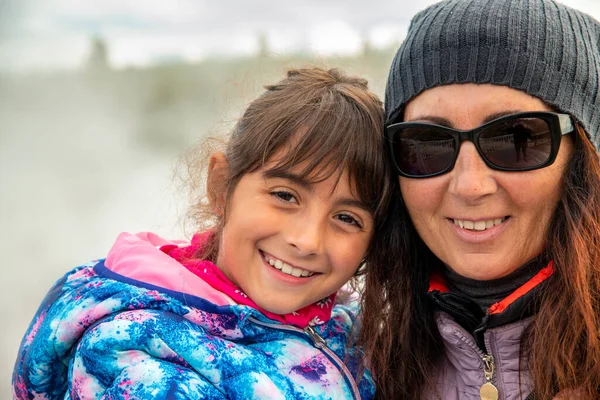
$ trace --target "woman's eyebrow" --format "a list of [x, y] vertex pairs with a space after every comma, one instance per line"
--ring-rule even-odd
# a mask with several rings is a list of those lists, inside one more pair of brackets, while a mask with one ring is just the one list
[[516, 114], [524, 111], [520, 110], [506, 110], [500, 112], [489, 115], [484, 119], [483, 124], [487, 123], [499, 118], [509, 115]]
[[303, 177], [299, 175], [291, 173], [292, 172], [283, 171], [276, 169], [271, 169], [263, 172], [262, 174], [264, 179], [273, 179], [277, 178], [279, 179], [283, 179], [300, 186], [309, 191], [313, 190], [313, 184], [307, 180]]
[[424, 115], [422, 116], [418, 116], [409, 120], [404, 121], [407, 122], [425, 122], [432, 123], [438, 125], [452, 128], [453, 124], [447, 119], [443, 117], [432, 115]]
[[[434, 124], [451, 128], [454, 128], [453, 123], [449, 120], [443, 117], [432, 115], [424, 115], [422, 116], [418, 116], [406, 122], [414, 122], [425, 121], [430, 122]], [[500, 112], [494, 113], [489, 115], [484, 118], [481, 124], [484, 124], [494, 120], [508, 115], [516, 114], [524, 111], [521, 110], [505, 110]]]

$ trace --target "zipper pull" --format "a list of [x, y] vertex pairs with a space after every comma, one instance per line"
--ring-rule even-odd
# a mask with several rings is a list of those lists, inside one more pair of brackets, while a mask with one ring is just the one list
[[338, 356], [328, 346], [326, 342], [317, 332], [312, 326], [308, 325], [303, 330], [311, 339], [315, 347], [319, 349], [329, 357], [331, 361], [337, 368], [351, 388], [354, 399], [360, 400], [361, 398], [360, 392], [357, 384], [353, 376], [348, 368]]
[[314, 344], [317, 348], [322, 348], [327, 347], [327, 345], [325, 341], [316, 331], [312, 326], [309, 325], [304, 328], [304, 332], [309, 335]]
[[499, 394], [497, 389], [491, 382], [495, 369], [494, 358], [490, 355], [483, 355], [482, 359], [484, 366], [484, 374], [487, 382], [480, 388], [480, 396], [482, 400], [498, 400]]

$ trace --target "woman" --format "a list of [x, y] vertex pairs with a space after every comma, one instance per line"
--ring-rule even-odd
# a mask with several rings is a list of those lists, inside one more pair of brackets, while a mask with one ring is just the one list
[[[600, 68], [600, 24], [587, 15], [550, 0], [447, 0], [425, 9], [413, 18], [409, 31], [392, 64], [386, 91], [387, 137], [398, 179], [395, 183], [400, 191], [388, 219], [386, 240], [377, 242], [388, 249], [387, 257], [372, 265], [365, 283], [361, 340], [371, 355], [371, 366], [377, 375], [378, 399], [504, 399], [599, 398], [600, 374], [600, 167], [598, 159], [600, 116], [599, 72]], [[516, 137], [526, 136], [527, 156], [515, 154]]]

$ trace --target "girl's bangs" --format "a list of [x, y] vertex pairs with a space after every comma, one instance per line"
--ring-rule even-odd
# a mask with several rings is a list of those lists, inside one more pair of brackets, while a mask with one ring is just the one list
[[349, 184], [355, 195], [375, 212], [381, 197], [386, 177], [386, 160], [381, 156], [383, 143], [381, 134], [371, 122], [357, 116], [356, 110], [344, 110], [352, 105], [347, 104], [340, 110], [333, 109], [317, 112], [311, 125], [283, 135], [288, 137], [282, 145], [264, 154], [262, 165], [280, 152], [282, 156], [267, 169], [276, 172], [283, 172], [302, 167], [298, 172], [299, 177], [309, 182], [316, 183], [324, 181], [335, 175], [338, 183], [344, 172], [348, 173]]

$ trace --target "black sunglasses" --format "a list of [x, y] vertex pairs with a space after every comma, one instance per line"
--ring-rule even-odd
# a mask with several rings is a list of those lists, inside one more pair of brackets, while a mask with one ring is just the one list
[[400, 176], [412, 178], [425, 178], [440, 175], [452, 170], [457, 159], [461, 142], [468, 140], [473, 142], [479, 154], [488, 167], [496, 170], [517, 172], [538, 169], [551, 165], [556, 159], [562, 136], [574, 132], [574, 126], [570, 115], [550, 112], [526, 112], [504, 116], [471, 130], [463, 131], [439, 125], [417, 122], [402, 122], [389, 125], [384, 131], [394, 166]]

